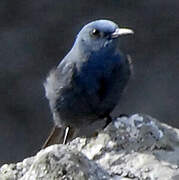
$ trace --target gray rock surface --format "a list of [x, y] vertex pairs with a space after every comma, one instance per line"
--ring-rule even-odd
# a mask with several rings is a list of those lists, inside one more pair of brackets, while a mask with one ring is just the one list
[[88, 138], [77, 138], [75, 139], [67, 145], [54, 145], [40, 151], [33, 157], [28, 158], [23, 161], [16, 164], [3, 165], [0, 169], [0, 180], [14, 180], [18, 179], [25, 180], [44, 180], [51, 179], [55, 180], [60, 179], [68, 180], [72, 179], [77, 180], [84, 180], [88, 179], [93, 180], [100, 180], [104, 179], [119, 180], [135, 179], [140, 180], [179, 180], [179, 130], [162, 123], [147, 115], [136, 114], [129, 117], [125, 117], [117, 118], [104, 130], [99, 133], [96, 137]]

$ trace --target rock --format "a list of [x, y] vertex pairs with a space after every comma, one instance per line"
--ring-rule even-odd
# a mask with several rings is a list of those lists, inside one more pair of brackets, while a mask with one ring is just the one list
[[59, 179], [66, 180], [70, 179], [79, 180], [101, 180], [105, 179], [118, 180], [125, 180], [129, 179], [136, 180], [179, 180], [179, 130], [162, 123], [147, 115], [136, 114], [128, 117], [115, 118], [113, 122], [105, 130], [101, 131], [96, 137], [88, 138], [77, 138], [68, 144], [66, 145], [54, 145], [38, 152], [36, 156], [28, 158], [23, 161], [16, 164], [3, 165], [0, 169], [0, 179], [5, 180], [14, 180], [18, 179], [25, 180], [42, 180], [51, 179], [55, 180]]
[[0, 179], [5, 180], [13, 180], [17, 179], [26, 180], [53, 180], [57, 179], [70, 180], [84, 180], [88, 179], [91, 180], [95, 180], [100, 179], [105, 180], [109, 179], [108, 173], [101, 168], [97, 166], [96, 162], [91, 161], [84, 156], [81, 152], [75, 150], [65, 145], [54, 145], [40, 151], [36, 156], [29, 158], [25, 159], [23, 162], [15, 164], [7, 165], [3, 165], [1, 168], [1, 172]]

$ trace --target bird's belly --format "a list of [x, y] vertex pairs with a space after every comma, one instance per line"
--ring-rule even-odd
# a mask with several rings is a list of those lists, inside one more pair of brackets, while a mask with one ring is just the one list
[[122, 88], [123, 85], [114, 79], [118, 79], [118, 77], [114, 76], [108, 78], [110, 81], [109, 86], [108, 84], [103, 88], [107, 89], [107, 91], [104, 98], [102, 100], [100, 97], [99, 92], [98, 90], [100, 85], [97, 77], [93, 75], [93, 73], [89, 74], [88, 73], [88, 78], [84, 78], [87, 76], [83, 76], [83, 78], [78, 78], [74, 79], [67, 86], [62, 89], [56, 101], [55, 109], [57, 110], [59, 117], [60, 120], [65, 126], [70, 125], [74, 127], [80, 127], [82, 123], [86, 122], [86, 123], [90, 124], [90, 123], [95, 121], [98, 119], [106, 117], [114, 108], [119, 100]]
[[[91, 101], [90, 103], [90, 98], [87, 98], [84, 92], [78, 93], [80, 92], [76, 92], [72, 89], [64, 93], [57, 99], [56, 104], [56, 109], [58, 113], [62, 123], [67, 126], [68, 125], [75, 127], [81, 126], [81, 123], [87, 122], [89, 123], [94, 121], [99, 118], [95, 108], [98, 106], [98, 105]], [[93, 104], [93, 108], [92, 106]]]

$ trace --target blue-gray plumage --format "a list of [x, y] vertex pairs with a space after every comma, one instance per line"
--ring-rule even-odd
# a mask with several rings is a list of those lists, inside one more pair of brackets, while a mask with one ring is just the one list
[[[59, 139], [64, 137], [64, 131], [68, 126], [81, 135], [86, 132], [93, 123], [102, 120], [106, 117], [108, 117], [117, 104], [130, 75], [130, 70], [129, 63], [126, 56], [121, 53], [117, 48], [117, 41], [119, 36], [125, 34], [131, 34], [134, 32], [129, 29], [119, 28], [114, 22], [107, 20], [96, 20], [84, 26], [78, 35], [72, 48], [69, 52], [55, 69], [51, 71], [44, 85], [45, 86], [46, 96], [49, 102], [55, 124], [55, 128], [52, 134], [44, 146], [63, 141]], [[56, 134], [62, 133], [59, 135], [53, 135], [56, 130]], [[56, 129], [60, 129], [58, 133]]]

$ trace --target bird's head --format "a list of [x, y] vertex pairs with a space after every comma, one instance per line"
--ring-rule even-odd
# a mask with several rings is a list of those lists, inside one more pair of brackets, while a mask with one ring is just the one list
[[133, 30], [125, 28], [119, 28], [118, 25], [111, 21], [107, 20], [96, 20], [84, 26], [79, 33], [75, 42], [75, 46], [76, 45], [80, 46], [80, 49], [82, 49], [85, 51], [98, 51], [100, 50], [107, 51], [111, 49], [115, 49], [116, 47], [116, 41], [120, 35], [133, 34]]

